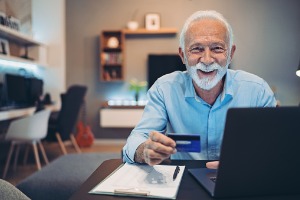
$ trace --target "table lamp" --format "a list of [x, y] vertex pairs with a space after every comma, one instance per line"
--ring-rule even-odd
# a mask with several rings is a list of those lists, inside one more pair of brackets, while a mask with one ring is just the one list
[[299, 60], [298, 70], [297, 68], [296, 74], [299, 78], [300, 76], [300, 62]]

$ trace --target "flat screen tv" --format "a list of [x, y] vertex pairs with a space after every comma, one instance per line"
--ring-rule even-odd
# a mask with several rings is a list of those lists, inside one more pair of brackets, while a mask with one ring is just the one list
[[166, 74], [176, 71], [185, 71], [186, 69], [185, 65], [183, 64], [181, 59], [179, 55], [177, 54], [149, 54], [148, 57], [148, 75], [147, 79], [148, 83], [148, 90], [158, 78]]

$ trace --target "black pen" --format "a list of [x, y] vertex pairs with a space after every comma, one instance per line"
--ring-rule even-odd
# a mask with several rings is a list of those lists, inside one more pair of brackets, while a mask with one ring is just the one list
[[180, 170], [180, 167], [178, 166], [176, 166], [173, 176], [173, 182], [175, 180]]

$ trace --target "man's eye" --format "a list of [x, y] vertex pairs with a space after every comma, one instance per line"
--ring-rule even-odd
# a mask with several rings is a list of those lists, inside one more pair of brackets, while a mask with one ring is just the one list
[[199, 53], [203, 51], [203, 49], [199, 47], [195, 47], [189, 50], [191, 51], [189, 52], [194, 53]]
[[222, 47], [218, 46], [214, 47], [211, 49], [211, 50], [216, 53], [222, 53], [226, 50]]

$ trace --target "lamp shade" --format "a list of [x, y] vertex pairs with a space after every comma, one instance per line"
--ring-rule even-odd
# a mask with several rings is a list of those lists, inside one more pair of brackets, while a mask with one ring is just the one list
[[298, 67], [298, 68], [296, 72], [296, 74], [299, 78], [300, 76], [300, 61]]

